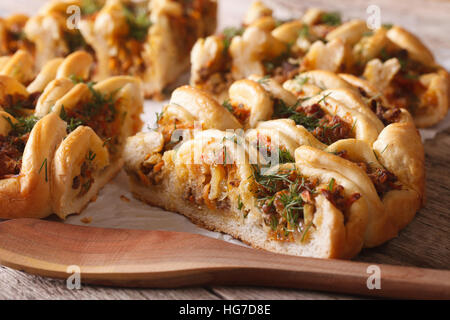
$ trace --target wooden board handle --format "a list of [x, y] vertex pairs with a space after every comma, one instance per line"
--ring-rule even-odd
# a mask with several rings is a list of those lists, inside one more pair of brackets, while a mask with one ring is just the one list
[[[195, 234], [163, 231], [149, 231], [84, 227], [31, 219], [18, 219], [0, 223], [0, 263], [6, 266], [43, 276], [66, 279], [72, 274], [68, 272], [68, 267], [75, 265], [81, 269], [81, 280], [85, 283], [120, 286], [168, 288], [197, 285], [251, 285], [296, 288], [385, 297], [428, 299], [450, 299], [450, 271], [364, 263], [339, 260], [331, 260], [295, 257], [251, 249]], [[374, 270], [380, 272], [380, 289], [369, 289], [367, 283]], [[369, 280], [373, 285], [377, 282]]]

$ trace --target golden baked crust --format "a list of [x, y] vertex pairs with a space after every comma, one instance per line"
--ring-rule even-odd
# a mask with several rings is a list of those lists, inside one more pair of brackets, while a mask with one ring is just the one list
[[[291, 91], [301, 92], [305, 97], [317, 94], [317, 88], [330, 88], [360, 87], [357, 80], [350, 79], [351, 86], [340, 84], [338, 80], [326, 75], [327, 82], [322, 86], [319, 82], [323, 72], [344, 73], [359, 77], [381, 94], [384, 105], [408, 110], [413, 116], [416, 126], [421, 127], [433, 126], [444, 118], [449, 108], [449, 73], [441, 66], [436, 63], [432, 53], [416, 36], [399, 26], [384, 25], [376, 30], [370, 30], [365, 21], [356, 19], [344, 22], [338, 13], [325, 11], [315, 8], [308, 10], [302, 18], [280, 23], [275, 23], [270, 9], [258, 2], [257, 6], [252, 4], [242, 28], [227, 28], [220, 34], [198, 40], [191, 53], [191, 85], [210, 92], [221, 101], [226, 100], [228, 87], [236, 80], [247, 78], [251, 75], [271, 77]], [[308, 79], [310, 83], [303, 83]]]
[[42, 218], [51, 214], [51, 200], [50, 185], [52, 181], [50, 173], [50, 169], [53, 162], [53, 156], [56, 148], [63, 139], [66, 133], [66, 124], [57, 116], [52, 114], [43, 118], [37, 122], [30, 134], [23, 153], [20, 173], [16, 176], [6, 178], [2, 177], [0, 181], [0, 216], [7, 219], [24, 217], [37, 218]]

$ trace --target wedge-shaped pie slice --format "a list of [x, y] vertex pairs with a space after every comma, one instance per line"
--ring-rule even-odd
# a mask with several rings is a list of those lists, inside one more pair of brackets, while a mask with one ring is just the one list
[[[132, 190], [136, 197], [150, 204], [181, 213], [196, 223], [209, 229], [228, 233], [256, 247], [287, 254], [329, 258], [348, 258], [354, 256], [362, 248], [367, 220], [367, 206], [355, 184], [340, 174], [297, 162], [274, 167], [262, 174], [257, 166], [250, 166], [248, 155], [244, 147], [237, 143], [232, 134], [216, 130], [207, 130], [200, 133], [193, 139], [185, 142], [176, 150], [168, 151], [161, 155], [162, 137], [160, 133], [154, 132], [140, 134], [129, 139], [125, 151], [126, 169], [130, 176]], [[157, 165], [152, 165], [155, 158], [160, 160]], [[142, 176], [153, 178], [142, 180]]]
[[[66, 78], [58, 79], [70, 81], [71, 85], [64, 90], [60, 87], [49, 84], [45, 89], [42, 97], [47, 98], [51, 97], [58, 98], [53, 104], [45, 103], [36, 105], [36, 110], [23, 108], [23, 101], [29, 100], [27, 89], [15, 79], [0, 75], [1, 88], [0, 97], [1, 106], [0, 133], [0, 171], [1, 175], [0, 186], [0, 218], [27, 217], [43, 218], [55, 212], [61, 219], [70, 214], [79, 213], [108, 181], [120, 170], [123, 164], [122, 152], [126, 138], [138, 132], [142, 125], [140, 118], [143, 102], [139, 79], [123, 76], [113, 77], [96, 84], [80, 82], [76, 84]], [[22, 115], [16, 118], [11, 115], [11, 110]], [[20, 102], [21, 108], [18, 112], [14, 106]]]
[[0, 111], [0, 217], [8, 219], [25, 217], [42, 218], [50, 215], [52, 211], [51, 202], [51, 187], [52, 180], [51, 171], [55, 150], [66, 135], [66, 123], [55, 114], [51, 114], [38, 121], [36, 118], [24, 118], [16, 119], [4, 111]]

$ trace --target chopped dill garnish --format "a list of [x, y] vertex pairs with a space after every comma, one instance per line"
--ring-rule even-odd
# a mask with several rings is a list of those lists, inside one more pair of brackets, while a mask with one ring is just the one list
[[341, 16], [339, 12], [325, 12], [327, 13], [323, 13], [321, 17], [321, 22], [328, 25], [332, 26], [336, 26], [341, 24], [342, 22]]
[[242, 209], [244, 205], [242, 201], [241, 202], [241, 197], [239, 194], [238, 199], [238, 210], [242, 210]]
[[294, 158], [289, 151], [281, 148], [279, 148], [278, 151], [279, 159], [279, 163], [291, 163], [295, 162]]
[[81, 6], [81, 11], [83, 15], [89, 15], [93, 14], [97, 12], [101, 9], [102, 5], [101, 7], [100, 1], [96, 0], [83, 0]]
[[231, 43], [232, 38], [236, 37], [234, 36], [239, 36], [243, 34], [244, 30], [243, 28], [227, 27], [222, 32], [222, 34], [224, 38], [223, 40], [224, 48], [225, 52], [229, 47]]
[[281, 100], [277, 100], [277, 103], [275, 103], [274, 114], [275, 117], [292, 119], [298, 125], [302, 125], [306, 130], [310, 131], [314, 130], [319, 124], [319, 120], [313, 116], [307, 116], [305, 113], [296, 111], [298, 104], [300, 100], [293, 106], [287, 106], [285, 102]]
[[328, 186], [328, 190], [332, 192], [334, 188], [335, 183], [335, 179], [333, 178], [332, 178], [329, 183]]
[[129, 27], [129, 36], [134, 39], [141, 42], [145, 40], [148, 34], [148, 30], [152, 24], [149, 18], [149, 13], [145, 10], [138, 10], [137, 13], [123, 5], [123, 10], [125, 18]]
[[222, 104], [223, 107], [227, 109], [231, 114], [232, 112], [233, 114], [234, 110], [229, 100], [227, 100], [229, 99], [225, 100]]
[[12, 129], [12, 134], [17, 136], [21, 136], [26, 134], [32, 131], [32, 130], [35, 125], [39, 120], [36, 116], [22, 117], [20, 117], [16, 118], [16, 122], [14, 123], [10, 118], [5, 116], [4, 119], [8, 122]]
[[40, 174], [43, 168], [45, 168], [45, 181], [48, 182], [48, 170], [47, 159], [46, 157], [42, 164], [40, 168], [38, 173]]
[[299, 32], [298, 37], [303, 38], [308, 38], [310, 34], [309, 30], [309, 26], [307, 25], [303, 25]]

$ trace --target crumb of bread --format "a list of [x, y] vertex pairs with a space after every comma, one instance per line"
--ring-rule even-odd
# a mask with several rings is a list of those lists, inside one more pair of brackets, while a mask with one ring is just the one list
[[88, 224], [92, 222], [92, 217], [85, 217], [80, 220], [82, 223]]
[[124, 195], [122, 195], [121, 194], [120, 199], [125, 202], [130, 202], [130, 199]]

